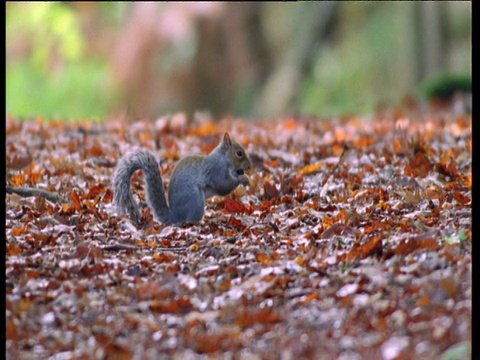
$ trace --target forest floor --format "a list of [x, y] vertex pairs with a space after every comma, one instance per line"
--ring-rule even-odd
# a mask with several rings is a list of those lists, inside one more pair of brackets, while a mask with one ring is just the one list
[[[232, 119], [188, 122], [183, 114], [127, 125], [116, 122], [74, 124], [44, 121], [19, 122], [11, 117], [6, 121], [6, 359], [388, 359], [457, 359], [470, 357], [472, 324], [472, 236], [471, 115], [404, 110], [364, 119], [353, 116], [325, 121], [304, 118], [254, 122]], [[128, 218], [119, 216], [112, 205], [111, 176], [120, 157], [135, 147], [149, 148], [159, 157], [166, 187], [175, 163], [186, 154], [211, 152], [226, 131], [245, 148], [252, 162], [251, 186], [238, 188], [230, 197], [209, 199], [204, 220], [178, 227], [166, 226], [154, 220], [150, 209], [143, 205], [141, 226], [134, 226]], [[145, 205], [143, 176], [139, 170], [131, 181], [136, 200]]]

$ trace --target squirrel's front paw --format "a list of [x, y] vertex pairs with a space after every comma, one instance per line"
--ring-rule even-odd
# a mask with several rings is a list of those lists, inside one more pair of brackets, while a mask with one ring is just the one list
[[247, 175], [243, 174], [239, 176], [239, 180], [241, 184], [245, 186], [249, 186], [250, 185], [250, 181]]

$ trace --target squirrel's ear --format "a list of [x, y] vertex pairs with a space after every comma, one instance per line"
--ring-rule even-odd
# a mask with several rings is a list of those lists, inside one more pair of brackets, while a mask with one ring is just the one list
[[228, 150], [232, 145], [231, 139], [228, 133], [227, 132], [224, 134], [223, 141], [223, 146], [227, 148]]

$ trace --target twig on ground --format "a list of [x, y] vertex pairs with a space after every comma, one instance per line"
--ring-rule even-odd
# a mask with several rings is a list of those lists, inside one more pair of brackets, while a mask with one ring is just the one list
[[47, 190], [35, 188], [19, 187], [12, 186], [10, 185], [6, 185], [6, 192], [12, 194], [10, 193], [14, 193], [22, 197], [40, 196], [54, 203], [68, 203], [68, 201], [64, 198], [58, 194]]
[[331, 177], [332, 177], [342, 161], [346, 153], [350, 148], [350, 146], [347, 142], [346, 144], [345, 142], [343, 150], [339, 158], [339, 159], [334, 168], [333, 168], [325, 179], [321, 186], [322, 189], [320, 193], [322, 193], [324, 192], [324, 188], [327, 184]]

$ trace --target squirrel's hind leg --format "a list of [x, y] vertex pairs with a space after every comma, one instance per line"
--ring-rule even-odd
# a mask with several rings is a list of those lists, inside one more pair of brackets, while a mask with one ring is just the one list
[[190, 191], [181, 193], [181, 194], [169, 199], [171, 213], [173, 222], [175, 223], [192, 222], [200, 221], [203, 217], [205, 209], [205, 191], [199, 187], [192, 187]]

